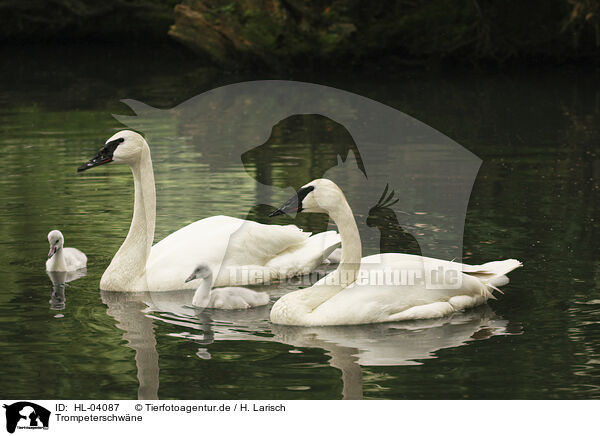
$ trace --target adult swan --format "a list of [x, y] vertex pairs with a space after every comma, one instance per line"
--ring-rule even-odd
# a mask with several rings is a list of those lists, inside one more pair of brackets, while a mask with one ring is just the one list
[[295, 196], [270, 215], [273, 216], [289, 212], [306, 212], [327, 213], [337, 225], [342, 241], [341, 261], [337, 269], [308, 288], [286, 294], [273, 305], [270, 316], [272, 322], [278, 324], [310, 326], [365, 324], [441, 317], [451, 313], [482, 304], [489, 298], [493, 298], [492, 292], [496, 287], [508, 283], [505, 274], [522, 265], [519, 261], [512, 259], [473, 266], [413, 255], [393, 253], [379, 254], [362, 258], [360, 236], [351, 210], [343, 193], [337, 185], [328, 179], [317, 179], [302, 187]]
[[82, 171], [111, 162], [123, 162], [131, 167], [134, 179], [135, 196], [133, 217], [128, 235], [101, 278], [100, 289], [110, 291], [165, 291], [199, 287], [196, 281], [185, 282], [190, 272], [200, 263], [207, 264], [214, 272], [219, 271], [212, 286], [255, 284], [269, 280], [307, 273], [313, 269], [339, 245], [339, 235], [335, 232], [326, 232], [311, 236], [295, 226], [266, 225], [225, 216], [215, 216], [196, 221], [171, 234], [153, 246], [156, 210], [156, 198], [153, 170], [149, 146], [142, 136], [132, 131], [125, 130], [117, 133], [108, 140], [95, 157], [77, 170]]

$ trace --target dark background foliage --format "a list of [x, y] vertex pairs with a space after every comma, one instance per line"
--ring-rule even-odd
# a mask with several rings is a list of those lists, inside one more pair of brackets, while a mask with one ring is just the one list
[[376, 66], [446, 62], [497, 64], [509, 62], [548, 63], [571, 61], [596, 63], [600, 55], [600, 2], [596, 0], [398, 0], [379, 2], [360, 0], [245, 0], [234, 2], [227, 0], [122, 0], [94, 1], [90, 0], [5, 0], [0, 3], [0, 41], [5, 44], [19, 43], [76, 42], [102, 41], [117, 44], [134, 42], [140, 46], [177, 41], [217, 66], [266, 68], [289, 67], [308, 69], [341, 64], [370, 64]]

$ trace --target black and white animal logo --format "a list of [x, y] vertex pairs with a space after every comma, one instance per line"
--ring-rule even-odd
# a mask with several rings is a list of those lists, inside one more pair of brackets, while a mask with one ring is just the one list
[[3, 406], [6, 410], [6, 428], [9, 433], [14, 433], [17, 428], [22, 429], [47, 429], [49, 425], [49, 421], [51, 412], [45, 408], [34, 403], [23, 401]]

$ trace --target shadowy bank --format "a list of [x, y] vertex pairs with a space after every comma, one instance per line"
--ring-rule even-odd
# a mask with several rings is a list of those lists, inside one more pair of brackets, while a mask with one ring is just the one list
[[338, 65], [371, 64], [381, 66], [438, 62], [481, 63], [551, 63], [571, 61], [597, 63], [600, 58], [600, 0], [507, 0], [500, 2], [488, 0], [395, 0], [384, 2], [360, 0], [237, 0], [144, 0], [71, 0], [31, 1], [5, 0], [0, 6], [0, 42], [90, 41], [133, 42], [141, 44], [152, 44], [174, 39], [217, 66], [239, 68], [297, 68], [310, 69]]

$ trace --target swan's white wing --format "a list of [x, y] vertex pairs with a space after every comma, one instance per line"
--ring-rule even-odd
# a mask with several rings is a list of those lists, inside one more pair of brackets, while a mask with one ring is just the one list
[[226, 256], [214, 286], [257, 284], [308, 273], [320, 265], [329, 254], [340, 245], [340, 235], [334, 231], [325, 232], [313, 235], [307, 232], [303, 232], [297, 227], [293, 225], [284, 226], [259, 224], [254, 222], [247, 222], [230, 239]]
[[220, 267], [226, 252], [231, 234], [240, 228], [244, 221], [240, 219], [223, 216], [214, 216], [197, 221], [184, 227], [168, 236], [153, 246], [146, 264], [146, 273], [149, 290], [154, 291], [192, 288], [196, 286], [192, 282], [184, 283], [185, 280], [200, 263], [205, 263], [214, 271]]
[[413, 319], [424, 319], [435, 318], [484, 303], [486, 299], [480, 292], [480, 283], [473, 283], [464, 289], [447, 292], [439, 290], [427, 290], [420, 287], [385, 287], [373, 285], [353, 286], [347, 288], [318, 307], [311, 313], [311, 325], [328, 325], [365, 324]]
[[264, 265], [276, 256], [283, 252], [290, 247], [296, 246], [305, 242], [312, 234], [308, 232], [304, 232], [296, 226], [292, 225], [281, 226], [279, 225], [267, 225], [258, 223], [251, 221], [245, 221], [243, 225], [233, 234], [229, 240], [229, 245], [226, 256], [224, 260], [224, 265]]
[[322, 263], [341, 243], [340, 235], [334, 231], [327, 231], [312, 236], [302, 243], [291, 246], [280, 253], [274, 258], [267, 263], [267, 266], [282, 272], [284, 276], [289, 277], [309, 273]]
[[[216, 277], [215, 286], [223, 286], [233, 284], [242, 284], [244, 276], [236, 273], [239, 268], [246, 267], [267, 272], [257, 277], [268, 279], [274, 277], [274, 269], [265, 265], [283, 251], [290, 247], [299, 246], [310, 238], [310, 233], [305, 233], [295, 226], [267, 225], [225, 216], [216, 216], [197, 221], [171, 234], [152, 247], [146, 266], [149, 291], [194, 288], [193, 282], [183, 283], [189, 275], [201, 262], [207, 264], [213, 271]], [[259, 284], [263, 279], [255, 281]], [[238, 283], [237, 277], [242, 278]]]
[[432, 258], [416, 255], [396, 253], [384, 253], [366, 257], [362, 259], [362, 263], [375, 263], [392, 266], [399, 267], [408, 262], [422, 262], [431, 268], [456, 269], [471, 276], [479, 278], [483, 282], [495, 286], [502, 286], [508, 283], [509, 279], [505, 275], [513, 270], [522, 266], [521, 262], [515, 259], [488, 262], [481, 265], [471, 265]]

